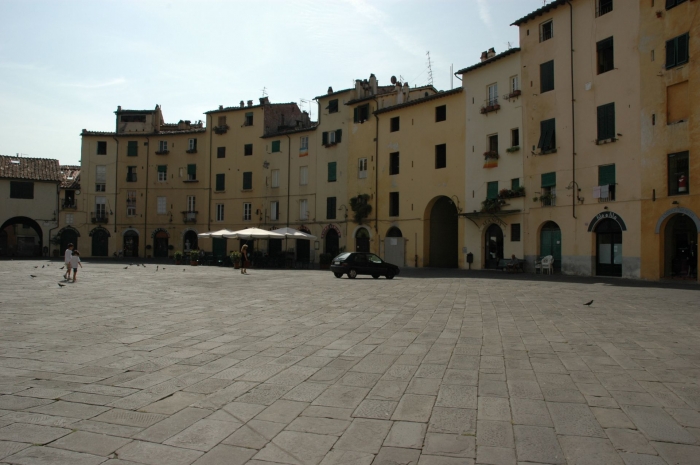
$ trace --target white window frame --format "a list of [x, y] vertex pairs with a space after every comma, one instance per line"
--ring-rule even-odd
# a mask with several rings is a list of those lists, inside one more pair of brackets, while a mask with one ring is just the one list
[[243, 204], [243, 221], [250, 221], [252, 218], [252, 204], [247, 202]]
[[223, 222], [224, 220], [224, 204], [219, 203], [221, 204], [216, 204], [216, 221], [219, 222]]
[[167, 198], [163, 196], [159, 196], [158, 198], [157, 196], [157, 214], [167, 214]]
[[167, 166], [166, 168], [166, 172], [164, 172], [158, 171], [158, 182], [163, 182], [167, 181]]
[[279, 220], [279, 201], [271, 201], [270, 206], [270, 220], [274, 221]]
[[191, 195], [187, 197], [187, 212], [195, 212], [196, 210], [196, 197]]
[[498, 83], [494, 83], [487, 86], [487, 105], [491, 106], [497, 104], [498, 102]]
[[168, 142], [166, 141], [161, 140], [160, 142], [159, 140], [159, 151], [162, 152], [168, 151]]
[[106, 165], [98, 165], [94, 168], [96, 168], [95, 175], [95, 182], [98, 183], [102, 183], [102, 184], [106, 183]]
[[302, 166], [300, 167], [299, 176], [299, 185], [303, 186], [308, 185], [308, 166]]
[[68, 225], [74, 224], [74, 214], [72, 213], [66, 213], [65, 216], [65, 223]]
[[106, 204], [107, 198], [103, 196], [96, 196], [95, 199], [95, 213], [97, 217], [102, 217], [106, 216]]
[[300, 148], [301, 150], [306, 149], [308, 150], [308, 136], [303, 136], [301, 137], [300, 138]]
[[274, 188], [279, 188], [279, 179], [280, 171], [279, 169], [275, 169], [271, 171], [271, 187]]
[[197, 139], [195, 138], [190, 138], [188, 142], [189, 151], [190, 150], [196, 150], [197, 146]]
[[367, 178], [367, 174], [368, 160], [367, 158], [360, 158], [358, 161], [358, 178], [363, 179]]
[[106, 192], [106, 183], [96, 183], [96, 186], [95, 191], [98, 192]]
[[511, 93], [520, 90], [519, 75], [514, 75], [516, 76], [511, 76], [510, 81], [510, 89]]
[[302, 220], [308, 220], [308, 200], [306, 199], [301, 199], [299, 202], [299, 219]]
[[326, 133], [328, 134], [327, 139], [328, 145], [335, 144], [336, 138], [336, 132], [334, 131], [330, 131]]

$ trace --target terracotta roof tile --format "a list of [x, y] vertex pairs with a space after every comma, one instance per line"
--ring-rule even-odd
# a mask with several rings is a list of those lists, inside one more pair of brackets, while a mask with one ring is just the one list
[[32, 158], [4, 156], [0, 155], [0, 178], [33, 180], [38, 181], [61, 182], [62, 178], [59, 161], [55, 159]]
[[81, 167], [76, 165], [61, 165], [60, 168], [62, 176], [61, 188], [66, 189], [80, 189], [80, 173]]

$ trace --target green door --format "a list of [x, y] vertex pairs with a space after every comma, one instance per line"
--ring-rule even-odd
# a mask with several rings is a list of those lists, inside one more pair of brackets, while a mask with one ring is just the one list
[[224, 258], [227, 254], [227, 238], [213, 238], [212, 246], [212, 250], [214, 257], [219, 258]]
[[548, 222], [543, 227], [541, 231], [540, 242], [540, 258], [551, 254], [554, 258], [554, 270], [561, 270], [561, 231], [557, 224], [553, 222]]
[[92, 251], [91, 255], [94, 257], [104, 257], [108, 256], [108, 232], [103, 229], [95, 229], [92, 234]]

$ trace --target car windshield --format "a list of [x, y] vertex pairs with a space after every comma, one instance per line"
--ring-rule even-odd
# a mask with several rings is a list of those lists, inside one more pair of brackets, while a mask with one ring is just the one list
[[334, 258], [334, 260], [339, 261], [343, 261], [347, 259], [351, 254], [349, 253], [342, 253], [340, 254]]
[[382, 263], [382, 259], [377, 256], [373, 254], [368, 254], [367, 256], [369, 261], [373, 262], [374, 263]]

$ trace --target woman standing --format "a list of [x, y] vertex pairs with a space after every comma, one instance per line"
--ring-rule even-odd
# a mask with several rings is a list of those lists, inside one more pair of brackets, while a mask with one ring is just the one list
[[247, 274], [247, 266], [249, 265], [248, 254], [247, 250], [248, 246], [247, 244], [244, 244], [241, 249], [241, 263], [242, 261], [241, 272], [243, 274]]

